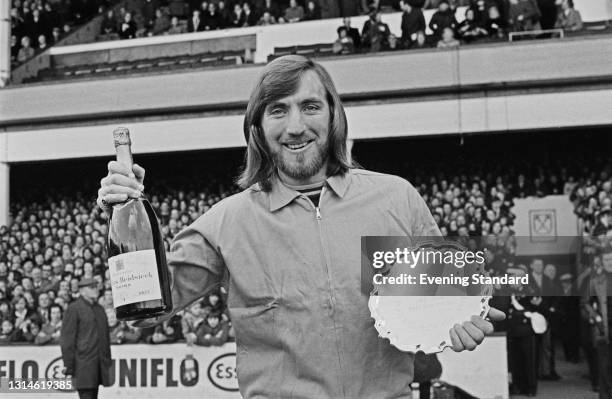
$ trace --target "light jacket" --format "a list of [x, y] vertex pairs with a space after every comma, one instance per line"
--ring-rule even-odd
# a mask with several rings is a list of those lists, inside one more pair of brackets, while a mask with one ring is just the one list
[[413, 375], [413, 355], [398, 350], [386, 340], [379, 338], [368, 308], [369, 293], [361, 290], [361, 237], [369, 235], [384, 236], [440, 236], [440, 232], [425, 202], [411, 184], [399, 177], [355, 169], [327, 179], [317, 207], [305, 196], [274, 179], [270, 193], [255, 185], [218, 203], [175, 238], [168, 257], [173, 277], [173, 300], [178, 311], [210, 291], [229, 273], [228, 307], [237, 342], [237, 374], [241, 394], [247, 399], [262, 398], [352, 398], [407, 398]]

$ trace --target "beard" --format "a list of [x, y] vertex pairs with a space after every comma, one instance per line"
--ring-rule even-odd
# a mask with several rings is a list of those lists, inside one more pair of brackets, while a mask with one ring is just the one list
[[[275, 167], [291, 178], [298, 180], [303, 180], [311, 177], [317, 174], [325, 164], [328, 158], [328, 145], [327, 142], [320, 146], [315, 143], [314, 153], [311, 157], [304, 153], [300, 153], [296, 155], [290, 155], [284, 152], [282, 148], [278, 151], [273, 151], [271, 154]], [[292, 159], [286, 159], [290, 157]]]

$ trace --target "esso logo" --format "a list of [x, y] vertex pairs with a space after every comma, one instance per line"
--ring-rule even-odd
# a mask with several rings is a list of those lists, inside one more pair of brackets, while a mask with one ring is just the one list
[[[66, 377], [63, 372], [64, 366], [63, 362], [62, 357], [58, 357], [50, 362], [45, 371], [45, 378], [48, 380], [64, 380]], [[64, 384], [65, 388], [57, 388], [58, 391], [74, 391], [73, 381], [67, 380], [70, 384], [65, 386]]]
[[208, 368], [208, 377], [212, 384], [218, 388], [225, 391], [235, 392], [239, 391], [236, 370], [236, 353], [227, 353], [215, 358], [210, 364]]

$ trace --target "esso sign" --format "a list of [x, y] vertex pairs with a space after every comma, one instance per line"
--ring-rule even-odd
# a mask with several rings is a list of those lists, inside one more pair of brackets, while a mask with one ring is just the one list
[[208, 377], [212, 384], [218, 388], [226, 391], [235, 392], [239, 391], [236, 370], [236, 353], [227, 353], [215, 358], [210, 364], [208, 368]]

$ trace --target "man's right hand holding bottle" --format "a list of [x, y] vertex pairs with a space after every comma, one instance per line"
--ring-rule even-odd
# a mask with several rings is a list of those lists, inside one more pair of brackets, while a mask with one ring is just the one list
[[124, 165], [116, 161], [110, 161], [108, 164], [108, 175], [100, 180], [100, 188], [98, 191], [97, 203], [102, 209], [107, 210], [116, 203], [126, 202], [129, 198], [137, 198], [141, 196], [144, 189], [143, 181], [144, 183], [145, 170], [140, 166], [134, 163], [131, 171]]

